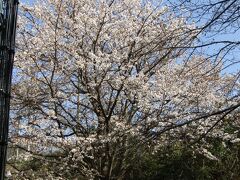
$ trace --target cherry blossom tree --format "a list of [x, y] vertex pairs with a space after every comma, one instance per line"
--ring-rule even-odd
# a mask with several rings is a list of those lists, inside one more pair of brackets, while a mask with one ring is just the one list
[[[72, 179], [76, 178], [97, 179], [124, 179], [135, 160], [141, 157], [147, 148], [156, 150], [176, 140], [180, 140], [183, 135], [193, 143], [210, 134], [217, 136], [225, 137], [221, 130], [221, 122], [240, 106], [237, 99], [232, 98], [238, 84], [233, 76], [221, 76], [222, 64], [222, 59], [213, 61], [202, 54], [193, 56], [189, 55], [188, 47], [195, 43], [195, 36], [199, 33], [194, 24], [189, 24], [184, 17], [175, 17], [174, 13], [165, 5], [138, 0], [81, 0], [40, 0], [33, 6], [23, 5], [20, 13], [17, 38], [18, 42], [14, 74], [11, 131], [11, 146], [19, 149], [25, 153], [18, 154], [17, 159], [34, 160], [42, 164], [44, 171], [37, 175], [33, 169], [22, 171], [15, 164], [10, 165], [24, 178]], [[203, 148], [198, 150], [215, 159], [213, 155]], [[236, 140], [236, 136], [230, 135], [230, 140]], [[12, 156], [10, 160], [16, 157]]]
[[240, 42], [238, 37], [239, 31], [239, 22], [240, 18], [239, 13], [239, 7], [240, 5], [238, 0], [220, 0], [222, 1], [214, 0], [209, 0], [199, 1], [191, 0], [187, 1], [181, 0], [176, 1], [174, 0], [167, 0], [168, 4], [171, 5], [171, 9], [179, 15], [177, 16], [187, 16], [188, 20], [196, 22], [196, 27], [199, 31], [198, 38], [199, 42], [193, 46], [194, 50], [204, 49], [208, 53], [204, 53], [209, 56], [213, 59], [214, 58], [224, 57], [225, 69], [229, 68], [234, 70], [239, 78], [239, 67], [240, 67], [238, 54]]

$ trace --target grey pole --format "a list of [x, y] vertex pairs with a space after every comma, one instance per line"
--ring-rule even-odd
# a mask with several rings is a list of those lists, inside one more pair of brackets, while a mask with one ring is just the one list
[[15, 49], [15, 40], [16, 28], [17, 14], [18, 0], [0, 0], [0, 180], [3, 180], [5, 176], [5, 169], [7, 157], [8, 132], [9, 130], [9, 118], [10, 102], [11, 84], [13, 64]]

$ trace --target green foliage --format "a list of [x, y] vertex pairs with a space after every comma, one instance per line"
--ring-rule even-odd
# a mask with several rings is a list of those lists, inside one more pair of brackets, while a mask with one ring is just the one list
[[[190, 146], [180, 141], [174, 143], [154, 153], [150, 146], [146, 151], [146, 147], [143, 146], [138, 149], [138, 156], [134, 155], [137, 158], [130, 159], [132, 166], [128, 170], [124, 178], [130, 180], [190, 180], [194, 179], [199, 180], [235, 180], [240, 179], [240, 143], [236, 144], [229, 142], [224, 143], [219, 139], [210, 138], [206, 140], [209, 146], [208, 150], [220, 160], [211, 160], [196, 151], [196, 147]], [[30, 160], [15, 162], [15, 166], [18, 170], [23, 171], [28, 175], [32, 172], [39, 177], [42, 177], [40, 172], [47, 171], [57, 172], [58, 164], [50, 163], [45, 163], [38, 159], [34, 158]], [[63, 175], [68, 179], [76, 178], [80, 180], [85, 178], [82, 175], [74, 173], [74, 170], [69, 174]]]
[[194, 147], [189, 147], [183, 144], [178, 142], [168, 147], [161, 150], [154, 154], [149, 153], [144, 155], [140, 162], [136, 163], [136, 164], [132, 169], [132, 174], [131, 179], [154, 180], [177, 180], [175, 179], [184, 180], [190, 180], [194, 179], [201, 180], [208, 180], [217, 179], [221, 180], [232, 179], [240, 179], [240, 145], [236, 143], [236, 145], [229, 143], [225, 146], [219, 139], [210, 139], [212, 147], [208, 150], [214, 154], [219, 160], [217, 161], [208, 159], [203, 155], [196, 152]]

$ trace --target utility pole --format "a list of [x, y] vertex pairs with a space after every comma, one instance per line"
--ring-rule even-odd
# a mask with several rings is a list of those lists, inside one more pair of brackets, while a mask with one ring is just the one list
[[9, 114], [10, 104], [11, 84], [13, 64], [15, 49], [15, 41], [16, 27], [18, 4], [18, 0], [0, 0], [0, 180], [3, 180], [5, 176], [5, 169], [7, 157], [8, 132], [9, 130]]

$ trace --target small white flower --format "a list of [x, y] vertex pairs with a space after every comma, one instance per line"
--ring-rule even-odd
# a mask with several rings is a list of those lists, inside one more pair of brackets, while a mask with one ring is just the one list
[[237, 139], [231, 140], [231, 143], [236, 143], [240, 142], [240, 138], [235, 138]]

